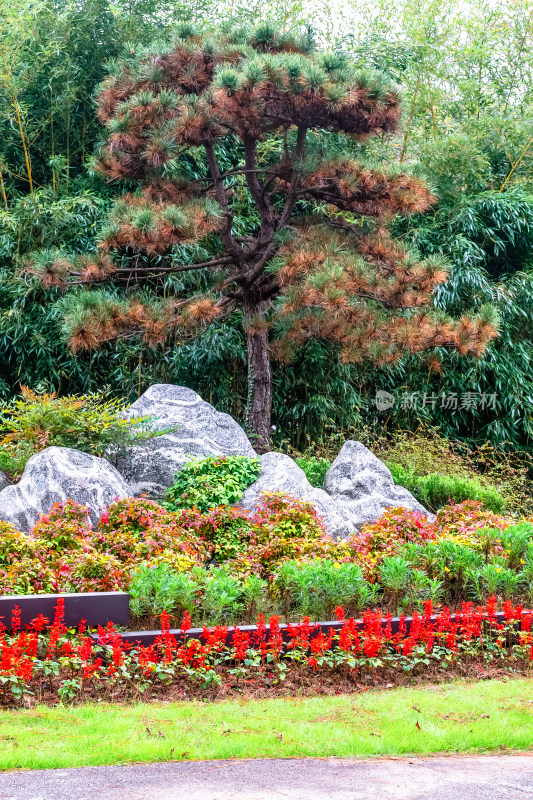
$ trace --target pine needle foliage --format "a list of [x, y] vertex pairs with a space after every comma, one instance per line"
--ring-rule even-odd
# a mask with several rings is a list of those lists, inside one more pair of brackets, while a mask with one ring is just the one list
[[[396, 167], [364, 164], [358, 144], [373, 136], [393, 133], [398, 127], [400, 104], [397, 88], [382, 73], [357, 69], [345, 53], [324, 54], [316, 50], [309, 30], [286, 35], [267, 22], [253, 29], [226, 25], [216, 34], [203, 35], [188, 24], [178, 28], [173, 42], [138, 48], [115, 66], [98, 94], [98, 117], [108, 132], [94, 167], [110, 181], [124, 181], [139, 188], [116, 201], [102, 230], [97, 253], [69, 258], [53, 250], [27, 259], [25, 269], [47, 286], [64, 288], [107, 283], [124, 290], [120, 296], [104, 289], [77, 291], [67, 308], [65, 332], [75, 353], [121, 338], [140, 337], [151, 348], [192, 339], [207, 327], [240, 313], [247, 344], [248, 370], [248, 423], [259, 450], [269, 447], [272, 386], [271, 357], [287, 365], [311, 338], [334, 344], [344, 363], [372, 362], [380, 367], [397, 362], [405, 353], [429, 353], [431, 367], [439, 369], [435, 351], [446, 347], [478, 358], [496, 333], [494, 316], [487, 305], [456, 320], [430, 309], [435, 288], [446, 281], [446, 265], [440, 256], [424, 258], [392, 238], [387, 225], [397, 215], [423, 214], [436, 200], [422, 180]], [[199, 291], [168, 291], [168, 277], [198, 270], [209, 276]], [[245, 203], [251, 223], [246, 231], [240, 230], [238, 210]], [[192, 178], [187, 169], [200, 152], [205, 169]], [[233, 166], [227, 167], [223, 153], [228, 144], [239, 154]], [[350, 157], [334, 142], [335, 138], [350, 142]], [[175, 257], [196, 247], [202, 258]]]

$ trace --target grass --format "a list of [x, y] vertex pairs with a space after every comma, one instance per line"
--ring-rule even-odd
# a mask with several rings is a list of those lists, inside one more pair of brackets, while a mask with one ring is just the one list
[[37, 769], [163, 761], [271, 757], [358, 757], [445, 752], [484, 752], [503, 749], [524, 750], [533, 747], [533, 699], [531, 680], [523, 679], [507, 681], [460, 682], [421, 688], [401, 688], [334, 697], [296, 698], [251, 701], [235, 700], [212, 703], [182, 702], [130, 705], [94, 704], [72, 707], [39, 707], [29, 710], [4, 711], [0, 713], [0, 769]]

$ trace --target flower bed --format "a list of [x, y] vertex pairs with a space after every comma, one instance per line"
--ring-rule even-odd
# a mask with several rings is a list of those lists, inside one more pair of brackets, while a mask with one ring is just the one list
[[0, 630], [0, 703], [3, 707], [38, 702], [79, 701], [92, 698], [128, 701], [143, 698], [219, 697], [245, 693], [258, 695], [290, 693], [297, 686], [299, 691], [328, 692], [350, 691], [362, 686], [464, 675], [512, 673], [528, 675], [533, 658], [532, 613], [507, 601], [503, 608], [503, 622], [496, 615], [496, 600], [492, 597], [485, 607], [465, 603], [455, 617], [446, 609], [435, 616], [429, 600], [422, 615], [414, 614], [408, 627], [403, 616], [395, 633], [390, 616], [367, 610], [359, 626], [353, 618], [345, 619], [344, 609], [337, 607], [339, 630], [330, 629], [328, 636], [305, 617], [299, 624], [288, 626], [283, 638], [277, 616], [270, 617], [268, 628], [262, 614], [253, 632], [219, 626], [203, 630], [202, 638], [187, 638], [191, 619], [185, 614], [179, 638], [170, 632], [168, 615], [162, 615], [160, 636], [148, 646], [125, 643], [113, 624], [99, 628], [97, 645], [83, 627], [68, 630], [64, 623], [64, 603], [59, 600], [51, 627], [41, 615], [24, 631], [15, 611], [11, 636]]
[[113, 502], [92, 528], [87, 509], [72, 502], [56, 505], [38, 521], [30, 535], [22, 534], [6, 523], [0, 523], [0, 594], [19, 594], [124, 590], [130, 593], [134, 628], [155, 626], [161, 613], [169, 613], [175, 626], [186, 610], [196, 625], [250, 623], [260, 612], [277, 615], [288, 622], [303, 618], [329, 619], [337, 605], [344, 605], [348, 614], [359, 615], [365, 608], [378, 607], [395, 615], [421, 609], [428, 598], [436, 606], [458, 608], [463, 601], [484, 602], [494, 593], [501, 602], [508, 599], [528, 605], [533, 599], [533, 525], [527, 520], [516, 522], [485, 510], [479, 502], [470, 501], [442, 508], [433, 523], [421, 515], [401, 509], [389, 509], [377, 523], [367, 525], [344, 541], [332, 541], [310, 504], [279, 494], [266, 494], [255, 515], [238, 508], [221, 506], [204, 513], [194, 507], [171, 512], [151, 499], [135, 498]]

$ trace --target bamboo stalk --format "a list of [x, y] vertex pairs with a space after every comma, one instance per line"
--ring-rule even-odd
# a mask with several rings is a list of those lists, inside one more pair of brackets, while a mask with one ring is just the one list
[[81, 163], [84, 164], [85, 162], [85, 150], [86, 128], [86, 105], [84, 99], [83, 106], [83, 115], [82, 132], [81, 155]]
[[417, 82], [413, 93], [411, 105], [410, 114], [407, 127], [405, 131], [403, 145], [402, 150], [399, 161], [400, 165], [402, 163], [405, 157], [407, 149], [407, 144], [410, 131], [414, 115], [415, 108], [415, 104], [418, 93], [420, 86], [421, 80], [421, 76], [419, 72], [417, 79]]
[[[435, 107], [432, 101], [430, 95], [430, 107], [431, 111], [432, 121], [433, 132], [435, 137], [437, 136], [437, 130], [435, 114]], [[431, 94], [431, 84], [429, 78], [428, 79], [428, 89]]]
[[6, 210], [7, 212], [8, 208], [8, 204], [6, 191], [4, 182], [2, 169], [0, 167], [0, 184], [2, 195], [4, 202]]
[[19, 128], [25, 159], [30, 189], [31, 194], [34, 192], [30, 159], [26, 139], [23, 128], [22, 119], [16, 93], [11, 78], [11, 74], [5, 57], [4, 55], [3, 61], [7, 76], [11, 83], [10, 85], [14, 106]]
[[[51, 118], [50, 116], [51, 136], [52, 159], [55, 157], [55, 151], [54, 128], [54, 116], [52, 102], [52, 93], [51, 96]], [[52, 176], [53, 182], [53, 191], [56, 192], [56, 175], [55, 164], [54, 159], [52, 168], [53, 172]]]
[[71, 117], [69, 108], [67, 119], [67, 138], [66, 147], [67, 151], [66, 162], [66, 186], [67, 194], [69, 189], [70, 167], [70, 125]]
[[516, 168], [526, 154], [530, 147], [533, 142], [533, 136], [527, 144], [523, 150], [520, 156], [517, 160], [513, 165], [505, 180], [500, 188], [499, 193], [501, 193], [507, 184], [509, 180], [514, 172]]

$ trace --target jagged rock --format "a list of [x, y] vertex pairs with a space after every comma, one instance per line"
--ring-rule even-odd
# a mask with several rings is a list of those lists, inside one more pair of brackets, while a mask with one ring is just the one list
[[169, 486], [173, 485], [175, 475], [190, 458], [204, 458], [211, 455], [240, 455], [255, 457], [256, 453], [243, 430], [233, 418], [226, 414], [219, 412], [192, 390], [184, 387], [167, 384], [152, 385], [128, 410], [128, 416], [140, 416], [149, 415], [156, 418], [152, 424], [154, 429], [177, 427], [174, 431], [140, 443], [127, 449], [126, 453], [117, 460], [117, 468], [131, 486], [135, 494], [147, 493], [152, 496], [161, 496]]
[[428, 512], [405, 488], [395, 485], [390, 471], [372, 452], [359, 442], [351, 440], [346, 442], [325, 476], [324, 488], [333, 501], [341, 507], [351, 521], [353, 528], [359, 529], [364, 523], [378, 520], [386, 508], [400, 506], [413, 511], [417, 511], [429, 517], [432, 516]]
[[317, 513], [323, 518], [327, 533], [336, 539], [344, 538], [354, 531], [354, 527], [344, 513], [343, 508], [336, 502], [323, 490], [312, 486], [307, 479], [304, 472], [289, 456], [274, 452], [270, 452], [261, 456], [261, 474], [256, 482], [246, 489], [240, 502], [239, 506], [253, 512], [259, 504], [261, 493], [269, 491], [281, 491], [293, 497], [314, 503]]
[[28, 461], [19, 484], [9, 486], [0, 491], [0, 520], [11, 522], [20, 530], [26, 532], [31, 529], [40, 515], [47, 513], [55, 502], [63, 502], [70, 499], [87, 506], [90, 510], [93, 523], [97, 520], [99, 511], [116, 498], [132, 496], [131, 489], [115, 468], [105, 460], [76, 450], [63, 447], [49, 447], [33, 456]]
[[1, 491], [12, 484], [5, 474], [1, 470], [0, 472], [0, 491]]

